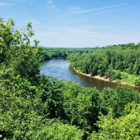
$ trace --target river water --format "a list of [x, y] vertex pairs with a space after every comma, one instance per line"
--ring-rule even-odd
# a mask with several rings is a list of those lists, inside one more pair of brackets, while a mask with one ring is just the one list
[[68, 61], [67, 60], [59, 59], [53, 59], [51, 60], [42, 62], [42, 65], [43, 67], [40, 72], [41, 75], [51, 76], [63, 81], [69, 80], [73, 82], [79, 83], [81, 86], [86, 87], [96, 87], [100, 92], [105, 87], [115, 88], [116, 86], [116, 84], [100, 80], [88, 77], [81, 75], [78, 74], [73, 71], [70, 67], [70, 65]]

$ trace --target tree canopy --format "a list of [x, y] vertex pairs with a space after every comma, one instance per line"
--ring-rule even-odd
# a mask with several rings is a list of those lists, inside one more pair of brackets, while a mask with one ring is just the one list
[[[14, 22], [12, 19], [5, 21], [0, 17], [0, 139], [8, 140], [39, 140], [50, 139], [55, 140], [59, 139], [62, 140], [66, 139], [70, 140], [105, 139], [140, 139], [140, 99], [140, 94], [129, 87], [125, 87], [119, 86], [115, 89], [106, 88], [101, 93], [95, 88], [85, 88], [73, 82], [67, 81], [65, 83], [54, 78], [51, 78], [44, 75], [40, 76], [40, 63], [42, 60], [40, 48], [36, 47], [39, 41], [35, 40], [35, 46], [31, 46], [30, 39], [34, 34], [31, 23], [27, 23], [26, 29], [22, 30], [16, 30]], [[89, 56], [85, 53], [81, 54], [71, 54], [70, 59], [75, 67], [76, 63], [72, 60], [76, 60], [76, 55], [80, 58], [83, 54], [87, 60], [86, 56], [94, 58], [96, 56], [90, 54]], [[82, 67], [83, 70], [89, 66], [88, 61], [82, 61], [81, 58], [81, 63], [87, 64]], [[105, 61], [109, 61], [106, 57]], [[95, 59], [100, 60], [100, 57]], [[87, 72], [88, 68], [84, 71]], [[97, 57], [99, 55], [95, 53]]]

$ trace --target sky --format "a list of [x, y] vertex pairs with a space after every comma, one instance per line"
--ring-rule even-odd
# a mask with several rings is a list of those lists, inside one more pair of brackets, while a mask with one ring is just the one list
[[8, 20], [9, 18], [13, 18], [15, 22], [15, 28], [19, 29], [24, 28], [28, 22], [32, 22], [33, 27], [35, 35], [31, 40], [37, 39], [40, 40], [40, 46], [49, 47], [100, 47], [110, 45], [124, 44], [131, 43], [136, 43], [136, 44], [140, 42], [140, 0], [0, 0], [0, 15], [4, 20]]

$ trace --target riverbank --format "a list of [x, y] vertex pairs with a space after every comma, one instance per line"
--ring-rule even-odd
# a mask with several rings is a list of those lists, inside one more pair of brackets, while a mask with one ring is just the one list
[[114, 80], [112, 82], [109, 78], [105, 78], [97, 75], [98, 76], [91, 76], [91, 74], [86, 74], [82, 72], [78, 71], [80, 70], [74, 69], [76, 68], [70, 65], [73, 70], [77, 73], [81, 75], [85, 75], [84, 76], [96, 79], [108, 82], [118, 84], [119, 83], [121, 85], [125, 86], [129, 86], [135, 89], [140, 89], [140, 87], [137, 86], [133, 84], [130, 84], [126, 82], [118, 82]]

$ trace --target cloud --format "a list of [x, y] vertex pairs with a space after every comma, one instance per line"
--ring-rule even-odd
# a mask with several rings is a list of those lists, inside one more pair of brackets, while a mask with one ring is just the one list
[[52, 0], [48, 0], [47, 2], [48, 4], [52, 4]]
[[91, 15], [94, 15], [104, 13], [116, 11], [118, 11], [131, 8], [138, 7], [139, 5], [135, 6], [132, 6], [120, 8], [107, 10], [103, 11], [96, 12], [93, 14]]
[[6, 3], [0, 2], [0, 7], [14, 6], [13, 5], [15, 4]]
[[84, 34], [88, 35], [86, 34], [91, 34], [91, 32], [90, 31], [81, 29], [74, 28], [70, 31], [73, 33]]
[[37, 32], [36, 35], [47, 36], [51, 36], [58, 35], [58, 33], [54, 31], [44, 31], [40, 32]]
[[70, 32], [76, 35], [76, 33], [79, 37], [79, 35], [82, 36], [87, 37], [85, 36], [90, 37], [94, 37], [103, 38], [107, 38], [111, 39], [117, 37], [119, 37], [113, 34], [109, 34], [98, 31], [99, 32], [95, 31], [91, 31], [84, 29], [83, 29], [74, 28], [70, 30]]
[[77, 11], [81, 10], [81, 8], [77, 6], [72, 6], [67, 10], [72, 11]]
[[113, 36], [110, 36], [109, 35], [98, 32], [91, 31], [93, 32], [86, 30], [75, 30], [74, 33], [80, 34], [82, 36], [89, 36], [94, 37], [92, 36], [97, 37], [103, 38], [103, 37], [107, 38], [110, 37], [109, 38]]
[[57, 10], [56, 6], [53, 4], [51, 6], [47, 6], [52, 9]]
[[89, 36], [98, 35], [100, 33], [94, 32], [94, 33], [85, 29], [83, 29], [73, 28], [73, 30], [72, 28], [70, 32], [75, 34], [79, 34], [83, 36]]
[[36, 20], [32, 20], [32, 24], [35, 26], [37, 26], [41, 24], [41, 22]]
[[47, 3], [49, 8], [53, 9], [54, 10], [58, 11], [56, 7], [53, 3], [52, 0], [48, 0]]
[[[9, 0], [10, 2], [26, 2], [27, 0]], [[29, 0], [28, 1], [29, 1]]]
[[119, 7], [127, 5], [125, 4], [119, 4], [119, 5], [105, 6], [105, 7], [90, 9], [83, 10], [79, 7], [73, 6], [69, 8], [70, 11], [75, 14], [82, 14], [91, 12], [98, 11], [106, 9], [110, 9], [115, 7]]
[[7, 6], [10, 4], [0, 2], [0, 7]]

